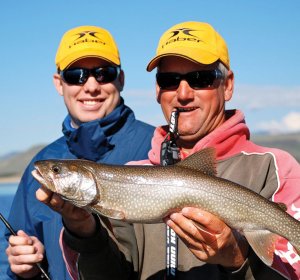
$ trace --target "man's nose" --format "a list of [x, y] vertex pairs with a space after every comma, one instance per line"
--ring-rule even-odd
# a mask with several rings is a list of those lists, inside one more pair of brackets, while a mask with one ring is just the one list
[[83, 86], [85, 92], [89, 92], [93, 93], [94, 92], [99, 91], [100, 87], [100, 85], [95, 78], [91, 74], [91, 77], [90, 75], [86, 82]]
[[186, 80], [181, 80], [181, 81], [178, 87], [177, 92], [177, 99], [181, 101], [189, 101], [194, 99], [194, 90], [191, 88]]

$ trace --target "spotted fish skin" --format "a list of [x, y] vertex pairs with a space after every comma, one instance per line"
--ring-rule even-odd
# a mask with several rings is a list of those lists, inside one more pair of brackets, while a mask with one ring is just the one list
[[94, 212], [107, 217], [135, 223], [159, 223], [167, 216], [174, 211], [179, 210], [186, 206], [198, 207], [217, 216], [229, 226], [244, 234], [249, 243], [262, 260], [269, 265], [272, 261], [272, 254], [275, 242], [280, 235], [291, 242], [298, 252], [300, 247], [300, 222], [292, 217], [276, 204], [264, 198], [258, 194], [246, 188], [227, 180], [215, 176], [214, 149], [206, 149], [189, 157], [185, 160], [173, 166], [118, 166], [101, 164], [82, 160], [46, 160], [36, 162], [33, 175], [42, 185], [59, 194], [65, 199], [77, 206], [86, 208]]

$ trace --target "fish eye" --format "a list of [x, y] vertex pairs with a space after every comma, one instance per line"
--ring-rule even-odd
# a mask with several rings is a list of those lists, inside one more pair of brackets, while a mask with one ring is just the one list
[[55, 165], [51, 168], [53, 172], [57, 174], [60, 173], [61, 170], [59, 166]]

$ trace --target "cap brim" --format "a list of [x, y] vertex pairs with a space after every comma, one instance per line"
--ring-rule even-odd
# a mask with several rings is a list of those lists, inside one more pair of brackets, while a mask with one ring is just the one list
[[185, 54], [186, 52], [186, 48], [177, 48], [175, 52], [170, 51], [166, 53], [159, 55], [155, 56], [149, 63], [146, 69], [150, 72], [151, 71], [156, 67], [157, 67], [159, 62], [163, 57], [172, 56], [182, 57], [195, 63], [202, 64], [211, 64], [219, 60], [219, 57], [213, 54], [206, 51], [202, 52], [204, 53], [199, 53], [198, 49], [197, 52], [190, 52], [189, 54]]
[[62, 71], [63, 70], [68, 67], [73, 63], [81, 59], [89, 57], [94, 57], [102, 59], [107, 61], [117, 66], [121, 65], [120, 64], [120, 61], [118, 57], [115, 56], [110, 53], [102, 51], [92, 50], [88, 50], [82, 51], [74, 53], [73, 54], [67, 57], [63, 60], [60, 63], [59, 67]]

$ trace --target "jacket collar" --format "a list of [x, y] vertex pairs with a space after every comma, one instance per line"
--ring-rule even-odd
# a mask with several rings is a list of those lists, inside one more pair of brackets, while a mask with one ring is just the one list
[[103, 156], [105, 154], [114, 148], [114, 145], [110, 143], [113, 136], [123, 125], [127, 121], [128, 115], [132, 113], [131, 109], [124, 105], [124, 100], [121, 98], [120, 104], [110, 114], [103, 118], [92, 121], [91, 122], [83, 123], [75, 130], [71, 125], [71, 118], [68, 114], [62, 125], [62, 131], [66, 138], [67, 144], [71, 152], [78, 158], [83, 158], [88, 160], [99, 161]]
[[[190, 153], [194, 153], [204, 148], [209, 147], [214, 147], [216, 150], [216, 156], [218, 160], [222, 159], [239, 152], [241, 150], [241, 146], [249, 139], [250, 133], [248, 128], [245, 123], [244, 115], [241, 111], [237, 110], [228, 110], [226, 112], [227, 120], [219, 127], [198, 141], [198, 142]], [[161, 144], [165, 138], [167, 134], [168, 128], [167, 126], [162, 126], [155, 129], [154, 136], [152, 139], [152, 148], [149, 153], [149, 158], [152, 164], [160, 164], [160, 156]], [[181, 158], [183, 159], [188, 156], [180, 149]]]

